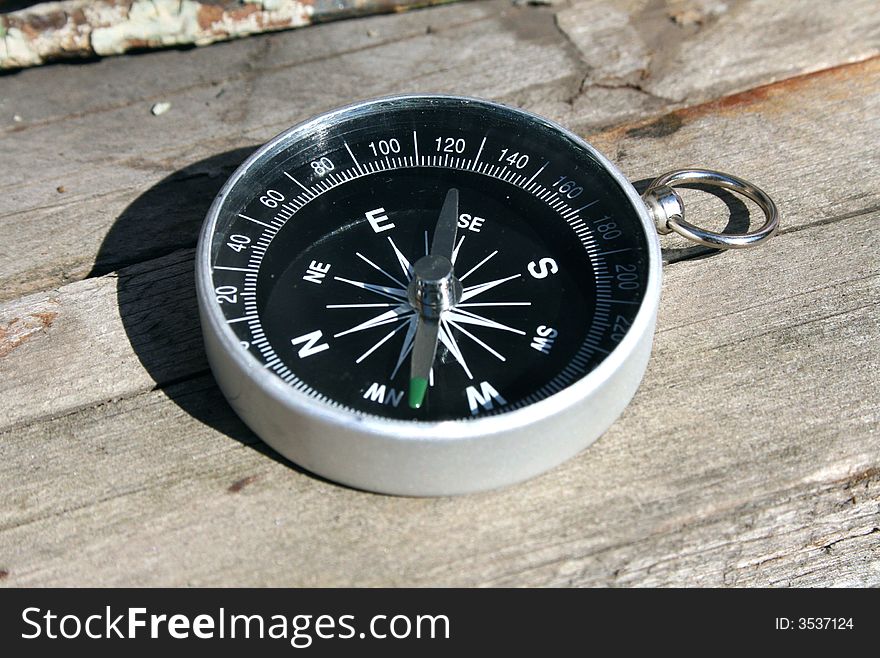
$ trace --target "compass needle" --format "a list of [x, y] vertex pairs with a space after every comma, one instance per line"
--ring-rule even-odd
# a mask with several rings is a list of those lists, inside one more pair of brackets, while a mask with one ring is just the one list
[[422, 407], [428, 388], [428, 384], [438, 345], [442, 313], [456, 303], [460, 294], [461, 287], [454, 275], [451, 258], [453, 254], [457, 232], [459, 200], [459, 191], [453, 187], [447, 192], [434, 229], [434, 235], [429, 254], [418, 260], [412, 269], [413, 277], [408, 290], [410, 303], [418, 313], [417, 327], [412, 347], [409, 394], [408, 401], [410, 408], [417, 409]]
[[[584, 449], [610, 425], [633, 396], [647, 366], [660, 297], [661, 253], [656, 231], [673, 230], [709, 246], [739, 247], [764, 241], [779, 223], [773, 202], [757, 188], [735, 177], [705, 170], [673, 171], [655, 180], [642, 197], [606, 157], [568, 130], [530, 113], [486, 101], [448, 96], [408, 95], [363, 102], [313, 118], [277, 136], [244, 163], [221, 190], [208, 213], [196, 254], [196, 286], [207, 357], [220, 385], [246, 423], [274, 449], [313, 472], [364, 489], [411, 495], [455, 494], [500, 487], [541, 473]], [[720, 186], [747, 196], [765, 211], [766, 224], [753, 233], [736, 236], [707, 232], [687, 222], [674, 186], [691, 181]]]

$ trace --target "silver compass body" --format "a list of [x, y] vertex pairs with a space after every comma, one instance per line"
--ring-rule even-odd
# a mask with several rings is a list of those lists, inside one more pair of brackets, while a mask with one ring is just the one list
[[233, 408], [258, 435], [278, 452], [310, 471], [353, 487], [408, 496], [458, 494], [499, 487], [532, 477], [573, 456], [597, 439], [631, 401], [647, 366], [660, 294], [661, 262], [655, 222], [665, 209], [673, 223], [675, 194], [665, 186], [652, 198], [653, 212], [614, 165], [584, 141], [558, 125], [526, 112], [478, 99], [418, 95], [379, 99], [336, 110], [289, 129], [255, 152], [226, 183], [210, 209], [197, 250], [197, 291], [207, 354], [218, 383]]

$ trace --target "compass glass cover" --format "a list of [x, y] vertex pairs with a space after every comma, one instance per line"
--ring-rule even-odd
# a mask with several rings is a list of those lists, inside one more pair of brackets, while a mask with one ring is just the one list
[[[379, 101], [321, 117], [286, 133], [238, 173], [218, 208], [211, 241], [212, 284], [218, 310], [243, 351], [250, 353], [267, 371], [316, 401], [379, 417], [420, 421], [468, 419], [511, 411], [546, 398], [588, 375], [622, 340], [639, 310], [647, 286], [649, 249], [640, 216], [614, 176], [569, 134], [534, 116], [488, 103], [461, 99], [421, 97]], [[437, 348], [423, 404], [415, 409], [408, 401], [412, 349], [420, 317], [408, 293], [415, 263], [429, 253], [444, 198], [451, 189], [458, 190], [458, 221], [452, 260], [461, 291], [453, 306], [440, 313]]]

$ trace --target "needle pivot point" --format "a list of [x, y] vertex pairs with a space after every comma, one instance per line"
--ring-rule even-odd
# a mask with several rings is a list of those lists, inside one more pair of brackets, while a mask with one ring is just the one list
[[427, 318], [438, 318], [442, 312], [454, 306], [460, 300], [462, 292], [462, 286], [453, 273], [453, 266], [450, 260], [444, 256], [428, 255], [419, 259], [413, 266], [413, 278], [408, 288], [408, 297], [411, 304], [420, 315]]

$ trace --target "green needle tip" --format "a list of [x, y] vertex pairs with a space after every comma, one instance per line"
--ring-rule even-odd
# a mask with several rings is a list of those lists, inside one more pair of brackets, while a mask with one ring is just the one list
[[409, 406], [414, 409], [420, 408], [423, 404], [428, 386], [427, 378], [415, 377], [410, 379], [409, 394]]

